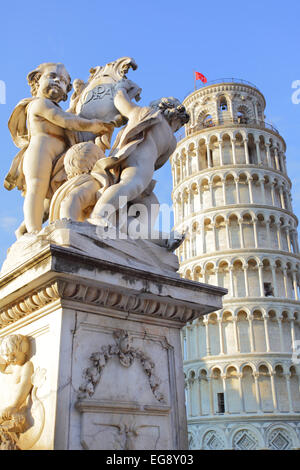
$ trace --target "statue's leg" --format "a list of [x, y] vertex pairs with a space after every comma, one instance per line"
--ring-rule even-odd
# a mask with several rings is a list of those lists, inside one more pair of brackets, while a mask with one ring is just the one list
[[111, 219], [112, 217], [118, 209], [122, 209], [131, 201], [138, 197], [147, 187], [152, 179], [154, 171], [154, 166], [153, 161], [144, 159], [139, 163], [123, 169], [120, 178], [120, 182], [109, 187], [103, 194], [97, 203], [93, 211], [91, 218], [99, 217], [106, 219]]
[[60, 219], [65, 218], [70, 219], [76, 221], [83, 221], [83, 214], [85, 209], [95, 204], [96, 198], [96, 191], [100, 190], [100, 185], [98, 181], [91, 178], [91, 180], [86, 182], [72, 190], [66, 198], [62, 201], [60, 209]]
[[60, 209], [60, 219], [67, 218], [65, 219], [70, 219], [75, 221], [79, 221], [80, 219], [81, 211], [82, 213], [81, 208], [80, 200], [76, 195], [76, 193], [73, 198], [72, 196], [72, 191], [67, 198], [62, 201]]
[[44, 202], [48, 190], [52, 168], [52, 159], [48, 156], [45, 153], [37, 165], [35, 162], [30, 160], [32, 153], [28, 154], [28, 148], [24, 157], [24, 171], [26, 183], [26, 192], [24, 204], [24, 220], [28, 233], [42, 230], [42, 226], [44, 211]]
[[[15, 233], [17, 240], [26, 233], [27, 233], [27, 229], [24, 221], [22, 221], [22, 222], [18, 228], [16, 229]], [[44, 205], [43, 224], [48, 219], [49, 215], [50, 200], [49, 199], [45, 199], [44, 201]]]

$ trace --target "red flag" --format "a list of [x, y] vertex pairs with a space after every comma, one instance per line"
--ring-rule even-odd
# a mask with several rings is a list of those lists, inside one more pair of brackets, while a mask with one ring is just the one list
[[196, 71], [194, 72], [195, 74], [195, 80], [199, 80], [200, 79], [203, 83], [207, 83], [207, 78], [202, 74]]

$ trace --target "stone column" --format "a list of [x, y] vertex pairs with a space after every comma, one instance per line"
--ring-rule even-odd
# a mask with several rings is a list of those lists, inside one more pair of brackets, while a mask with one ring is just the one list
[[249, 196], [250, 204], [253, 204], [253, 191], [252, 184], [253, 178], [250, 176], [248, 179]]
[[223, 178], [222, 182], [222, 186], [223, 198], [223, 204], [225, 207], [227, 203], [226, 200], [226, 188], [225, 181]]
[[227, 393], [226, 380], [226, 374], [222, 374], [221, 377], [223, 385], [224, 397], [224, 406], [225, 410], [224, 414], [229, 414], [228, 397]]
[[202, 252], [203, 254], [207, 252], [206, 251], [205, 229], [204, 219], [202, 219], [201, 224], [201, 228], [202, 244]]
[[277, 281], [276, 278], [276, 265], [274, 264], [270, 264], [271, 271], [272, 275], [273, 286], [274, 292], [274, 297], [278, 297]]
[[196, 358], [199, 358], [200, 354], [199, 347], [199, 325], [198, 321], [194, 324], [195, 338], [195, 344]]
[[295, 300], [299, 300], [298, 291], [296, 275], [296, 271], [294, 270], [292, 271], [293, 281], [293, 285], [295, 297]]
[[291, 318], [290, 322], [291, 332], [291, 337], [292, 351], [295, 352], [295, 323], [294, 318]]
[[240, 400], [240, 407], [241, 413], [245, 413], [245, 406], [243, 394], [242, 385], [242, 373], [238, 373], [237, 375], [238, 381], [239, 394]]
[[211, 182], [208, 183], [210, 193], [210, 197], [211, 207], [214, 207], [213, 189], [213, 183]]
[[223, 166], [223, 155], [222, 144], [222, 140], [218, 140], [219, 150], [219, 154], [220, 166]]
[[259, 387], [258, 381], [259, 377], [259, 373], [258, 372], [254, 372], [253, 377], [254, 375], [255, 389], [256, 397], [257, 407], [257, 411], [258, 413], [262, 413], [261, 402], [260, 392]]
[[201, 382], [202, 380], [199, 376], [198, 379], [198, 388], [197, 386], [198, 393], [197, 397], [198, 401], [198, 406], [199, 416], [201, 416], [203, 415], [202, 406], [202, 399]]
[[281, 171], [284, 172], [284, 165], [283, 156], [282, 152], [278, 152], [279, 162], [279, 166], [281, 167]]
[[189, 416], [193, 416], [193, 410], [192, 393], [192, 383], [191, 379], [188, 379], [187, 385], [188, 403]]
[[239, 179], [238, 177], [233, 180], [235, 180], [236, 194], [236, 203], [239, 204], [240, 204], [239, 186]]
[[233, 317], [232, 320], [233, 321], [234, 335], [236, 350], [238, 352], [240, 352], [238, 337], [237, 324], [237, 318], [235, 317]]
[[186, 328], [186, 360], [190, 360], [191, 358], [191, 329], [190, 325], [187, 325]]
[[289, 253], [290, 252], [292, 252], [291, 242], [289, 230], [289, 226], [286, 226], [285, 229], [286, 236], [288, 248]]
[[198, 149], [198, 143], [200, 142], [197, 142], [196, 145], [196, 169], [198, 173], [200, 170], [200, 153]]
[[280, 352], [284, 352], [285, 351], [284, 344], [284, 340], [282, 328], [282, 318], [283, 318], [280, 314], [277, 318], [279, 330], [280, 338]]
[[226, 233], [226, 239], [227, 245], [227, 249], [230, 249], [231, 248], [230, 243], [230, 239], [229, 224], [229, 220], [225, 219]]
[[284, 285], [285, 293], [285, 297], [288, 298], [288, 293], [287, 278], [287, 270], [284, 266], [283, 271], [283, 275]]
[[247, 271], [248, 267], [247, 266], [243, 266], [244, 275], [245, 289], [246, 297], [250, 296], [249, 295], [249, 293], [248, 278]]
[[279, 185], [279, 193], [281, 205], [282, 208], [287, 210], [288, 208], [286, 207], [284, 197], [282, 185]]
[[248, 315], [249, 326], [250, 338], [250, 348], [251, 352], [254, 352], [255, 347], [254, 346], [254, 340], [253, 323], [253, 315]]
[[278, 157], [278, 150], [276, 146], [274, 149], [275, 161], [275, 163], [276, 169], [280, 171], [280, 169]]
[[209, 356], [211, 355], [210, 343], [209, 330], [209, 323], [208, 319], [204, 319], [203, 322], [205, 326], [206, 344], [206, 355]]
[[258, 266], [259, 279], [260, 291], [260, 296], [263, 297], [265, 296], [264, 291], [263, 274], [263, 264], [261, 263], [259, 263]]
[[270, 375], [271, 388], [272, 394], [273, 408], [274, 408], [273, 412], [276, 413], [278, 413], [278, 404], [277, 400], [276, 391], [274, 380], [274, 375], [277, 375], [273, 372], [271, 372]]
[[240, 219], [238, 219], [239, 228], [240, 238], [240, 246], [243, 250], [244, 246], [244, 242], [243, 229], [243, 225], [241, 217]]
[[254, 236], [254, 240], [255, 248], [258, 248], [258, 239], [257, 224], [257, 220], [259, 219], [255, 218], [253, 220], [253, 226]]
[[266, 342], [266, 352], [270, 352], [270, 341], [268, 327], [268, 317], [267, 315], [263, 315], [264, 325], [265, 336]]
[[271, 156], [270, 151], [270, 146], [271, 144], [269, 143], [264, 144], [266, 145], [266, 146], [267, 162], [269, 167], [272, 168]]
[[216, 232], [216, 224], [214, 223], [212, 223], [213, 233], [214, 249], [214, 251], [217, 251], [217, 247]]
[[260, 149], [260, 145], [259, 140], [255, 140], [256, 149], [257, 157], [258, 165], [261, 165], [262, 163]]
[[274, 181], [270, 183], [271, 193], [272, 205], [275, 206], [276, 206], [275, 201], [275, 197], [274, 188], [275, 184]]
[[236, 158], [235, 145], [236, 139], [234, 138], [231, 139], [232, 151], [232, 164], [235, 165], [236, 165]]
[[219, 318], [218, 320], [219, 330], [220, 348], [220, 355], [224, 355], [224, 337], [222, 323], [222, 318]]
[[265, 186], [264, 188], [264, 184], [265, 184], [264, 178], [260, 178], [262, 179], [259, 179], [259, 183], [260, 183], [262, 199], [261, 200], [261, 204], [266, 205]]
[[287, 372], [287, 374], [285, 374], [286, 384], [287, 392], [288, 392], [289, 410], [290, 413], [294, 413], [293, 403], [292, 398], [291, 391], [290, 380], [290, 376]]
[[212, 166], [211, 158], [210, 154], [210, 150], [208, 142], [206, 145], [207, 158], [208, 168], [211, 168]]
[[246, 164], [248, 165], [250, 162], [249, 157], [248, 142], [248, 138], [244, 138], [243, 142], [244, 144], [244, 148], [245, 156]]
[[179, 161], [180, 163], [180, 182], [182, 182], [183, 178], [183, 165], [182, 156]]
[[211, 376], [208, 378], [209, 386], [209, 394], [210, 410], [210, 414], [213, 415], [214, 415], [214, 408], [213, 391], [213, 380], [214, 380]]
[[276, 223], [275, 226], [276, 224], [277, 232], [278, 248], [280, 250], [282, 250], [282, 246], [281, 233], [281, 228], [280, 223]]
[[234, 297], [235, 297], [234, 281], [233, 278], [233, 266], [229, 266], [229, 272], [230, 280], [231, 296]]

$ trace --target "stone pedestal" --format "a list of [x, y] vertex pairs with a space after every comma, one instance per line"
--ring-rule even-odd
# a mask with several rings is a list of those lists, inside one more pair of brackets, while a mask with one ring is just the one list
[[125, 259], [119, 263], [103, 258], [89, 256], [69, 247], [58, 246], [44, 241], [20, 264], [3, 273], [0, 279], [0, 338], [17, 333], [29, 337], [31, 344], [31, 360], [35, 370], [44, 370], [45, 379], [36, 391], [44, 412], [36, 419], [33, 412], [26, 445], [20, 441], [24, 448], [46, 449], [187, 449], [187, 437], [183, 371], [180, 340], [180, 328], [198, 316], [220, 309], [225, 289], [180, 279], [176, 273], [158, 273], [149, 266], [143, 269], [132, 266]]

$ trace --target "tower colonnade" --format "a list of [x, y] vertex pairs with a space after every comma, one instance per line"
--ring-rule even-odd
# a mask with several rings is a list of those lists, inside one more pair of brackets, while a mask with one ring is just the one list
[[265, 98], [255, 86], [242, 81], [231, 81], [205, 86], [189, 95], [183, 102], [192, 117], [171, 158], [175, 230], [188, 229], [187, 237], [177, 251], [182, 276], [192, 280], [221, 286], [228, 289], [228, 294], [224, 297], [222, 309], [192, 323], [183, 329], [182, 340], [186, 385], [186, 400], [191, 448], [206, 449], [291, 449], [300, 447], [300, 363], [297, 353], [300, 348], [300, 259], [297, 232], [298, 220], [293, 213], [290, 182], [286, 166], [286, 144], [276, 128], [264, 121]]

